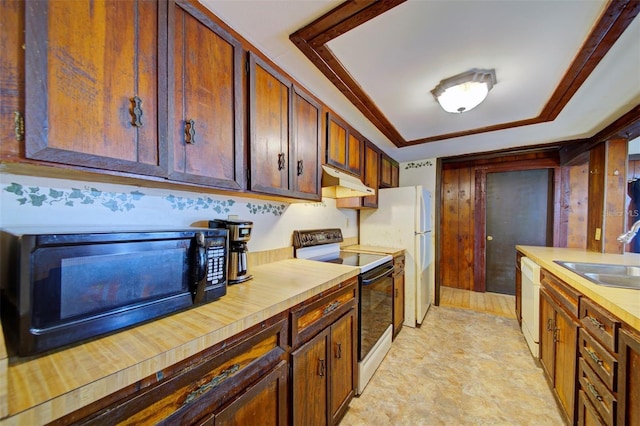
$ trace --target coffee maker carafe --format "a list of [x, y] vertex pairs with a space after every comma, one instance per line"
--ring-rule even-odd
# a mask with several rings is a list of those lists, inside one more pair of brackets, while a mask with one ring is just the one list
[[248, 256], [247, 243], [250, 239], [253, 226], [253, 222], [248, 221], [215, 219], [209, 222], [209, 228], [226, 228], [228, 231], [229, 245], [228, 268], [227, 278], [229, 284], [234, 284], [243, 282], [251, 279], [253, 277], [248, 272]]

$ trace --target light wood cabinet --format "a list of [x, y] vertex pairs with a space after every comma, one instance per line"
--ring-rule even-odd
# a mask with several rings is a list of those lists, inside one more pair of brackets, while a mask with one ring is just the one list
[[327, 128], [326, 163], [361, 178], [363, 173], [364, 157], [364, 139], [354, 130], [349, 125], [333, 114], [327, 112]]
[[393, 263], [394, 261], [393, 286], [394, 295], [393, 304], [393, 337], [395, 338], [401, 330], [404, 322], [404, 310], [405, 288], [405, 255], [394, 256]]
[[319, 168], [320, 106], [308, 96], [295, 90], [292, 83], [255, 54], [249, 53], [249, 78], [250, 172], [250, 190], [268, 194], [314, 200], [321, 199]]
[[26, 72], [25, 87], [26, 158], [147, 175], [162, 176], [166, 174], [167, 130], [166, 96], [167, 92], [167, 3], [141, 0], [113, 1], [29, 1], [26, 10], [25, 49]]
[[540, 346], [541, 363], [554, 394], [559, 403], [566, 418], [570, 423], [574, 423], [576, 418], [577, 396], [577, 344], [579, 324], [577, 320], [579, 295], [564, 283], [542, 268], [541, 273], [540, 316], [541, 326]]
[[521, 307], [522, 301], [522, 279], [521, 260], [523, 256], [522, 252], [516, 251], [516, 256], [515, 279], [515, 310], [516, 318], [520, 327], [522, 327], [522, 311]]
[[187, 1], [179, 0], [170, 9], [172, 55], [170, 57], [172, 76], [170, 84], [173, 101], [169, 103], [170, 131], [172, 141], [169, 152], [169, 179], [237, 190], [244, 189], [244, 164], [243, 99], [242, 82], [243, 68], [241, 44], [204, 14]]

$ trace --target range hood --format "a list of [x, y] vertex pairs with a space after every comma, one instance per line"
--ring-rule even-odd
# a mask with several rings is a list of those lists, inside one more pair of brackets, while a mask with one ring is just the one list
[[323, 170], [321, 183], [322, 189], [322, 196], [329, 198], [342, 198], [359, 197], [375, 195], [375, 189], [365, 186], [358, 178], [341, 171], [325, 165], [321, 165]]

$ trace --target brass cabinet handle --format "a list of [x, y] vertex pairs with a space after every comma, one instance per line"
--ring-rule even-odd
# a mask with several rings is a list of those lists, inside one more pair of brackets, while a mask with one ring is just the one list
[[283, 153], [279, 153], [278, 156], [278, 170], [283, 170], [285, 167], [285, 154]]
[[188, 144], [194, 144], [196, 143], [195, 138], [195, 121], [192, 119], [185, 121], [185, 142]]
[[228, 368], [224, 370], [219, 374], [190, 393], [182, 404], [185, 405], [193, 401], [209, 390], [216, 387], [222, 382], [240, 369], [240, 364], [234, 364]]
[[324, 377], [325, 373], [325, 360], [323, 359], [319, 359], [319, 363], [318, 374], [320, 377]]
[[556, 342], [560, 342], [560, 329], [556, 327], [553, 332], [553, 341]]
[[587, 386], [592, 395], [597, 399], [595, 400], [601, 401], [599, 402], [603, 401], [603, 397], [602, 397], [591, 383], [587, 383]]
[[143, 113], [142, 106], [142, 101], [137, 95], [130, 99], [132, 105], [131, 110], [132, 120], [131, 124], [135, 127], [143, 127], [142, 118]]
[[342, 354], [341, 343], [338, 342], [336, 345], [337, 345], [336, 350], [336, 357], [337, 359], [341, 359], [342, 358]]
[[323, 310], [323, 315], [325, 315], [333, 311], [341, 305], [340, 301], [335, 301], [327, 305]]
[[602, 323], [597, 319], [591, 316], [587, 316], [586, 318], [597, 328], [601, 330], [605, 331], [605, 328], [603, 323]]
[[599, 358], [598, 354], [594, 351], [592, 351], [587, 348], [585, 348], [586, 351], [592, 360], [601, 366], [604, 366], [604, 362]]
[[303, 169], [304, 171], [303, 164], [303, 160], [299, 160], [297, 163], [297, 175], [299, 176], [303, 174]]
[[553, 319], [551, 318], [550, 317], [547, 321], [547, 331], [552, 331], [553, 329]]

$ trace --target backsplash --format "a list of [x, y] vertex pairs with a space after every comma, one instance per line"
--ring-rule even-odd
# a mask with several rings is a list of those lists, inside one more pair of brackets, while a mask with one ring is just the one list
[[121, 226], [166, 226], [170, 228], [186, 226], [206, 226], [208, 220], [236, 215], [239, 219], [254, 221], [253, 236], [249, 244], [249, 251], [261, 251], [291, 246], [292, 230], [334, 227], [341, 228], [345, 237], [357, 237], [357, 211], [336, 208], [334, 199], [325, 199], [316, 203], [291, 203], [257, 200], [249, 198], [134, 186], [6, 174], [0, 174], [0, 227], [4, 228], [28, 226], [42, 226], [45, 233], [48, 226], [94, 226], [110, 228]]

